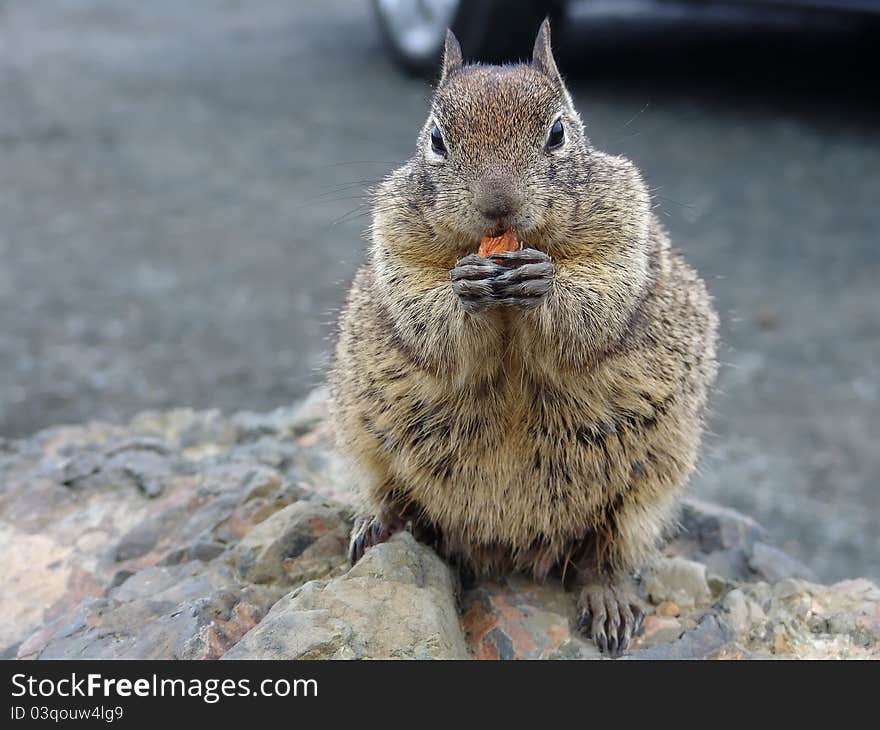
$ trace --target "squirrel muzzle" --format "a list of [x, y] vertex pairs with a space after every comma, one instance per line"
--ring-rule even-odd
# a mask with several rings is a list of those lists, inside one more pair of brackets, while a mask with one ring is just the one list
[[490, 178], [477, 182], [472, 186], [474, 205], [478, 211], [488, 219], [498, 229], [501, 223], [507, 222], [521, 210], [524, 200], [523, 194], [508, 180], [501, 178]]

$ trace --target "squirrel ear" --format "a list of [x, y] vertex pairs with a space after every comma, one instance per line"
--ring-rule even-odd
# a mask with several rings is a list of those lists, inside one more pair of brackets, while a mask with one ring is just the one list
[[462, 51], [458, 40], [451, 30], [447, 29], [440, 82], [441, 85], [448, 77], [452, 73], [463, 65]]
[[551, 45], [549, 18], [545, 18], [540, 27], [534, 45], [532, 63], [533, 67], [542, 72], [555, 82], [561, 83], [561, 78], [554, 60]]

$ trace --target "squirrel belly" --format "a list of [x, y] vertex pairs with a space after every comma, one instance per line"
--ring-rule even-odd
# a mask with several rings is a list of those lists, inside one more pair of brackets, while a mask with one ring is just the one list
[[[459, 333], [432, 331], [426, 324], [424, 338], [449, 337], [432, 349], [448, 352], [449, 362], [432, 361], [416, 345], [410, 346], [395, 324], [369, 265], [358, 274], [345, 312], [337, 350], [334, 396], [340, 440], [355, 465], [367, 511], [375, 515], [390, 510], [438, 537], [442, 551], [480, 573], [519, 568], [543, 578], [552, 568], [578, 561], [589, 550], [606, 570], [631, 570], [648, 558], [675, 512], [675, 499], [695, 465], [707, 387], [714, 375], [714, 319], [705, 291], [692, 271], [658, 237], [652, 266], [655, 276], [630, 319], [631, 330], [581, 368], [565, 364], [566, 341], [557, 342], [557, 357], [531, 321], [513, 321], [502, 312], [472, 328], [462, 319]], [[681, 319], [692, 329], [679, 332], [663, 324]]]

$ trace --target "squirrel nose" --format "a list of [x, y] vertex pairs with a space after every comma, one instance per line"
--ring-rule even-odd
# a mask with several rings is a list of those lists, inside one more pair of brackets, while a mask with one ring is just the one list
[[523, 202], [523, 195], [504, 180], [487, 180], [476, 185], [474, 189], [474, 204], [478, 211], [489, 218], [500, 219], [510, 217], [519, 210]]

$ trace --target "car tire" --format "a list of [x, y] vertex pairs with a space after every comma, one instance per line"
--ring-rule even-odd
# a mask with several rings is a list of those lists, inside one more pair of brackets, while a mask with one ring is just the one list
[[[465, 59], [497, 63], [527, 58], [541, 21], [549, 15], [556, 31], [564, 17], [564, 0], [524, 0], [512, 2], [497, 0], [373, 0], [374, 11], [386, 49], [398, 67], [411, 74], [428, 77], [437, 75], [445, 37], [446, 27], [450, 27], [459, 39]], [[418, 6], [430, 9], [431, 13], [418, 17]]]

